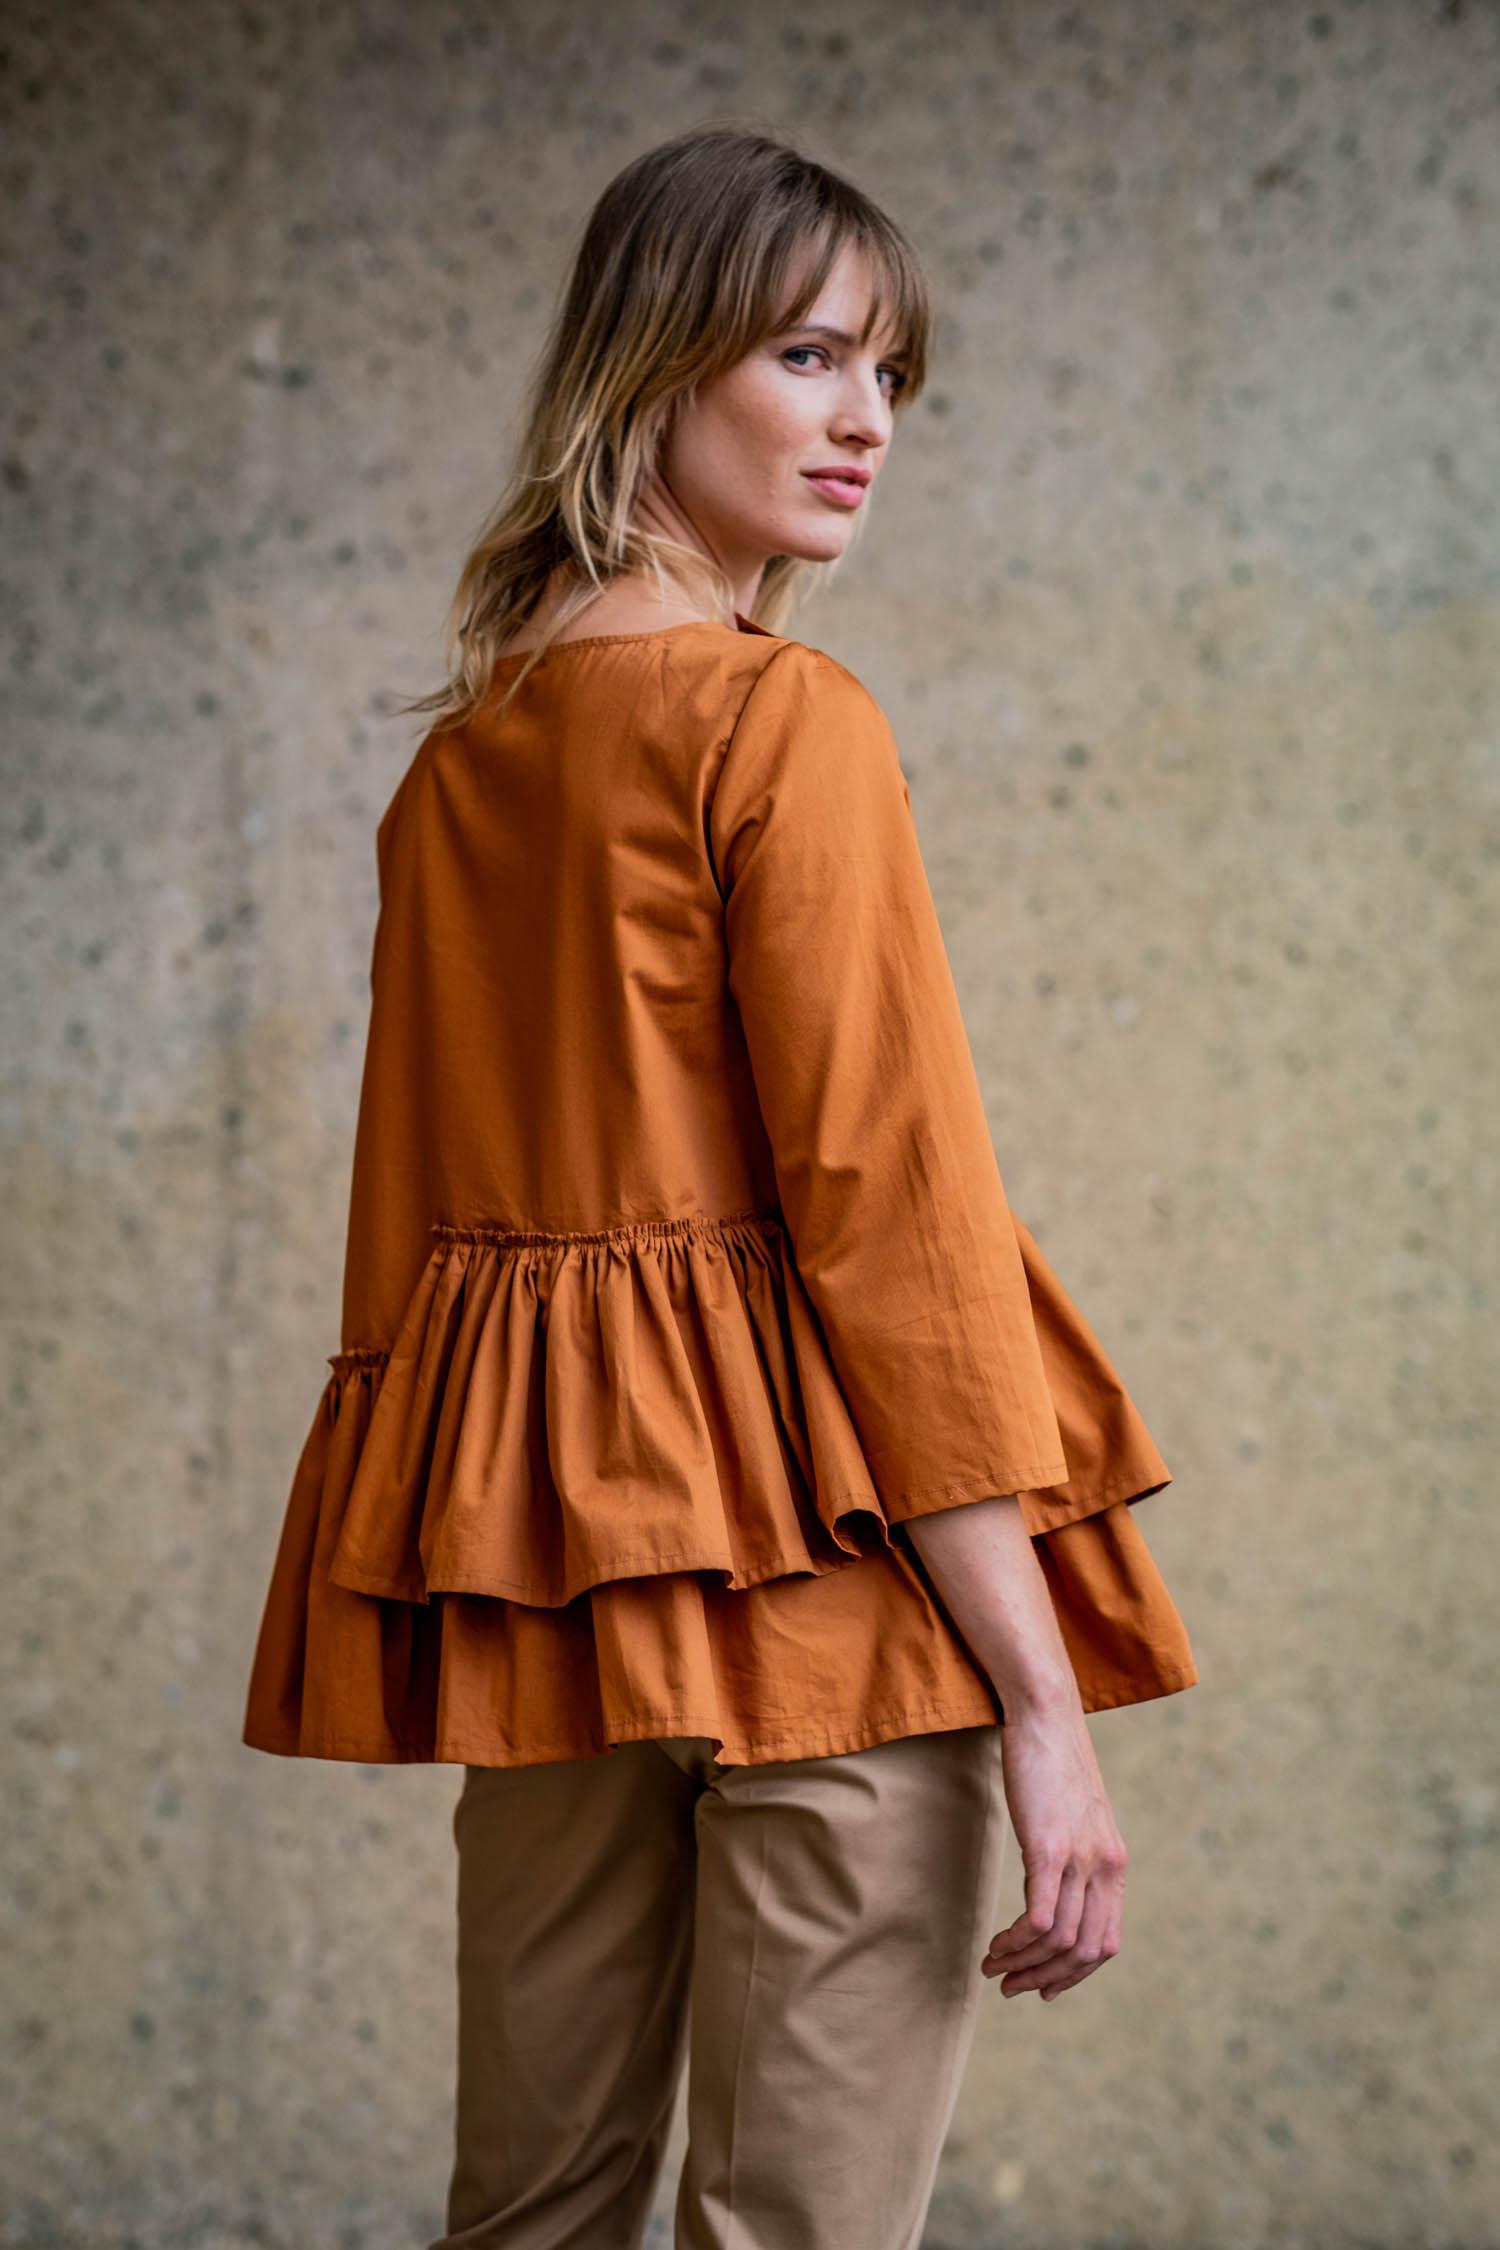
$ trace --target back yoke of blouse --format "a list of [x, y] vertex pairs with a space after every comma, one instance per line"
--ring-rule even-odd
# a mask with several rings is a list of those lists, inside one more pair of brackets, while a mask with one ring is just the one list
[[[380, 896], [346, 1245], [341, 1341], [295, 1470], [254, 1653], [242, 1739], [268, 1752], [370, 1761], [516, 1764], [589, 1755], [653, 1734], [708, 1735], [724, 1764], [822, 1754], [1003, 1716], [995, 1693], [942, 1608], [902, 1525], [914, 1516], [995, 1494], [1018, 1493], [1087, 1711], [1177, 1692], [1198, 1679], [1186, 1633], [1131, 1510], [1171, 1475], [1109, 1360], [1005, 1196], [894, 738], [877, 702], [834, 658], [740, 620], [575, 640], [546, 652], [508, 707], [422, 741], [376, 830]], [[520, 653], [500, 659], [496, 694], [522, 670]]]

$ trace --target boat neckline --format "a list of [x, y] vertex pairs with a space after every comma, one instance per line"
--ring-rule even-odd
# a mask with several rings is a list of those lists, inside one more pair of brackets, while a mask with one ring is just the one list
[[494, 659], [496, 666], [538, 655], [548, 657], [568, 650], [666, 639], [676, 633], [706, 629], [741, 635], [767, 635], [768, 629], [758, 626], [736, 611], [733, 626], [720, 619], [689, 619], [667, 627], [579, 636], [549, 643], [540, 652], [534, 647], [505, 651]]

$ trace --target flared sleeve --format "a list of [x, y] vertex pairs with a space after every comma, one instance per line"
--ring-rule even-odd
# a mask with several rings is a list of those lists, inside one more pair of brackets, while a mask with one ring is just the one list
[[709, 812], [709, 834], [723, 905], [728, 980], [739, 1014], [796, 1264], [817, 1315], [885, 1512], [892, 1522], [973, 1499], [1062, 1485], [1069, 1472], [1016, 1227], [1009, 1208], [893, 733], [878, 703], [852, 673], [823, 653], [790, 641], [768, 662], [746, 700], [725, 750]]

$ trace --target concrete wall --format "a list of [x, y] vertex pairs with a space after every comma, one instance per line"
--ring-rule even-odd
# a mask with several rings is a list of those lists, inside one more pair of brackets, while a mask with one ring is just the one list
[[625, 159], [685, 124], [728, 118], [781, 130], [882, 197], [926, 255], [941, 309], [935, 382], [901, 435], [858, 558], [800, 627], [868, 680], [896, 725], [1011, 1197], [1108, 1344], [1177, 1474], [1140, 1518], [1195, 1634], [1201, 1686], [1091, 1723], [1133, 1860], [1124, 1952], [1055, 2009], [989, 1998], [933, 2208], [928, 2250], [1495, 2244], [1495, 2215], [1494, 1372], [1497, 714], [1500, 710], [1500, 20], [1487, 4], [760, 6], [57, 5], [9, 12], [5, 46], [5, 892], [7, 1932], [2, 2245], [412, 2247], [440, 2226], [451, 2106], [452, 1769], [388, 1770], [267, 1759], [237, 1743], [249, 1651], [293, 1462], [337, 1339], [337, 1293], [374, 905], [373, 824], [418, 738], [389, 705], [437, 679], [440, 622], [467, 539], [501, 477], [525, 374], [585, 209]]

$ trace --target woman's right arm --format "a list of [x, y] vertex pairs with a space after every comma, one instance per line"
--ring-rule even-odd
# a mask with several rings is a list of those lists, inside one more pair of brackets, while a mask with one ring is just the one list
[[1125, 1862], [1044, 1578], [1014, 1495], [1060, 1483], [1069, 1473], [1015, 1225], [1010, 1213], [894, 737], [880, 707], [853, 675], [821, 653], [789, 640], [761, 671], [725, 747], [707, 825], [723, 898], [729, 986], [739, 1010], [795, 1259], [856, 1427], [885, 1521], [917, 1544], [949, 1615], [997, 1686], [1008, 1806], [1026, 1864], [1027, 1912], [995, 1938], [984, 1965], [1006, 1992], [1063, 1990], [1118, 1949]]
[[1026, 1901], [1023, 1913], [993, 1938], [981, 1972], [1000, 1977], [1002, 1997], [1013, 1997], [1034, 1988], [1047, 2000], [1081, 1981], [1120, 1950], [1127, 1853], [1112, 1813], [1052, 1601], [1016, 1496], [996, 1497], [913, 1518], [904, 1526], [947, 1612], [999, 1696], [1004, 1716], [1001, 1748], [1007, 1804], [1023, 1857]]

